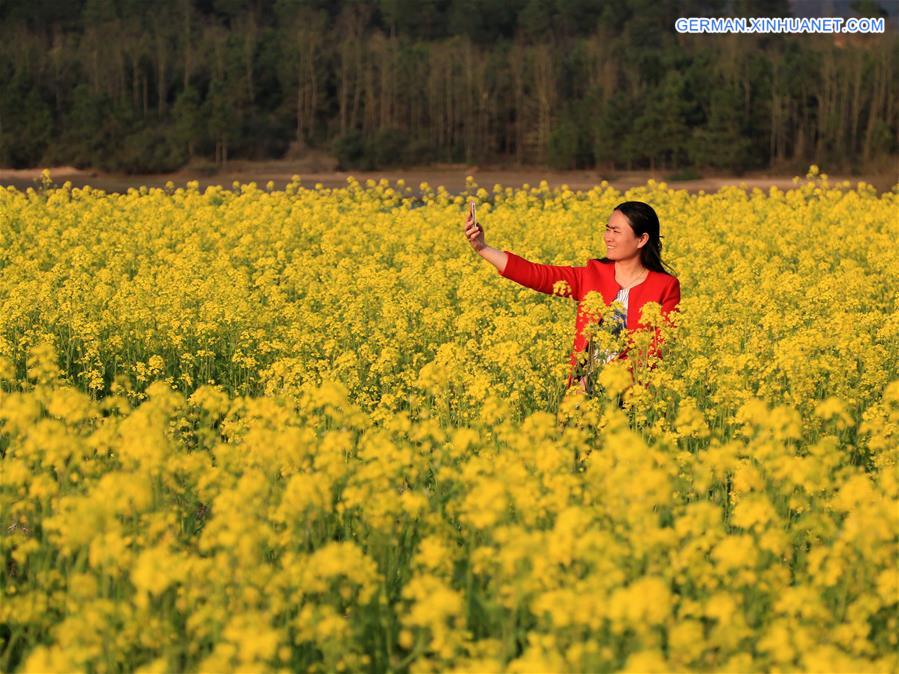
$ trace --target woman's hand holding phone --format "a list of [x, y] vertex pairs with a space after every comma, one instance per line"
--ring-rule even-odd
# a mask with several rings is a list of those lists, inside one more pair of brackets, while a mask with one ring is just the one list
[[486, 247], [483, 230], [481, 226], [477, 221], [476, 214], [475, 202], [471, 200], [469, 211], [465, 221], [465, 234], [474, 250], [479, 251]]

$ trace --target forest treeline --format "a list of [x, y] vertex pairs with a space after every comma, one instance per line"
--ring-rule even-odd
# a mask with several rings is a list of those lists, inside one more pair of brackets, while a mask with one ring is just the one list
[[[344, 168], [369, 168], [442, 162], [543, 164], [558, 168], [649, 168], [687, 171], [696, 166], [735, 170], [815, 164], [857, 172], [899, 154], [899, 43], [893, 22], [882, 35], [682, 35], [673, 30], [678, 16], [791, 16], [787, 0], [683, 0], [391, 0], [334, 2], [299, 0], [0, 0], [0, 165], [19, 167], [64, 164], [136, 173], [173, 170], [189, 162], [221, 164], [233, 158], [264, 159], [299, 155], [309, 147], [334, 152]], [[862, 0], [852, 5], [858, 15], [887, 16], [875, 1]]]

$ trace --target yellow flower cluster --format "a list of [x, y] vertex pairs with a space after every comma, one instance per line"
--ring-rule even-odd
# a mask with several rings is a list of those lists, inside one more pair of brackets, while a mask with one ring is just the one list
[[[833, 185], [817, 170], [794, 189], [690, 195], [656, 182], [621, 193], [604, 184], [585, 192], [538, 187], [480, 189], [472, 179], [461, 196], [422, 183], [420, 198], [402, 184], [349, 179], [346, 189], [304, 189], [297, 178], [281, 192], [269, 187], [139, 189], [115, 196], [87, 188], [0, 189], [0, 555], [0, 671], [466, 672], [601, 671], [889, 672], [899, 670], [899, 226], [899, 189], [878, 196], [868, 185]], [[579, 265], [601, 255], [602, 229], [613, 206], [628, 198], [650, 202], [662, 218], [668, 261], [681, 278], [682, 302], [662, 363], [634, 374], [614, 360], [600, 371], [601, 396], [564, 390], [576, 308], [563, 282], [545, 296], [506, 282], [472, 253], [460, 233], [467, 198], [476, 199], [490, 241], [539, 262]], [[610, 310], [594, 294], [581, 307], [600, 316]]]

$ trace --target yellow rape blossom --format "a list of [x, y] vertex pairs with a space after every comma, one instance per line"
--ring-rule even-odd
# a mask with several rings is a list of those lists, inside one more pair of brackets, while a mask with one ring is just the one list
[[[0, 235], [7, 257], [0, 283], [0, 509], [5, 535], [0, 618], [9, 636], [0, 666], [11, 671], [448, 671], [797, 671], [882, 672], [899, 670], [896, 609], [899, 478], [899, 284], [895, 193], [831, 183], [815, 166], [789, 190], [722, 189], [697, 196], [654, 181], [621, 193], [604, 182], [587, 191], [537, 186], [480, 188], [472, 176], [463, 195], [425, 184], [416, 196], [404, 184], [349, 178], [342, 189], [306, 188], [298, 176], [282, 190], [266, 185], [144, 187], [121, 194], [46, 184], [42, 192], [0, 189]], [[573, 305], [569, 283], [553, 277], [546, 296], [507, 282], [445, 233], [458, 226], [468, 198], [478, 198], [496, 242], [536, 262], [576, 266], [602, 254], [589, 246], [598, 225], [623, 199], [646, 199], [658, 211], [683, 293], [670, 325], [651, 302], [639, 318], [665, 338], [662, 360], [643, 363], [652, 330], [630, 336], [633, 359], [609, 362], [599, 373], [600, 396], [564, 390], [575, 312], [592, 318], [584, 334], [617, 351], [628, 340], [601, 328], [614, 310], [594, 288]]]

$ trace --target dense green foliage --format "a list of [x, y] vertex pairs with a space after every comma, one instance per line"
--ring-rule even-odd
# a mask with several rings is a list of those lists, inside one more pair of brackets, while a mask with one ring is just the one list
[[[542, 163], [558, 168], [603, 167], [684, 169], [715, 166], [735, 171], [774, 166], [795, 167], [814, 162], [849, 170], [882, 163], [899, 151], [899, 40], [891, 22], [885, 35], [678, 35], [673, 26], [678, 16], [789, 16], [788, 0], [656, 2], [649, 0], [467, 0], [327, 2], [323, 0], [27, 0], [0, 0], [0, 164], [18, 167], [60, 163], [131, 172], [172, 170], [192, 160], [222, 163], [232, 158], [262, 159], [298, 155], [311, 146], [334, 152], [346, 169], [447, 161]], [[852, 2], [854, 14], [885, 15], [877, 2]]]

